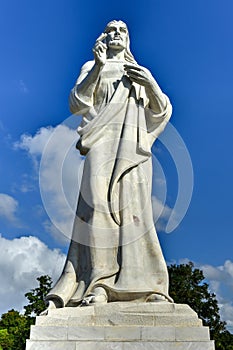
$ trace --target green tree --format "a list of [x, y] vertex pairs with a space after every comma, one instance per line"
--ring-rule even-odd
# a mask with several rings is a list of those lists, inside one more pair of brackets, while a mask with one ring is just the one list
[[168, 266], [170, 281], [170, 295], [174, 300], [174, 302], [187, 304], [197, 313], [199, 318], [202, 319], [204, 326], [208, 326], [210, 330], [211, 339], [215, 340], [215, 344], [216, 350], [229, 350], [233, 349], [233, 335], [226, 330], [226, 322], [221, 321], [219, 311], [218, 303], [215, 294], [209, 291], [209, 285], [204, 280], [205, 278], [202, 271], [194, 267], [194, 263], [190, 262], [188, 264], [172, 265]]
[[25, 294], [25, 297], [29, 300], [29, 304], [26, 306], [24, 306], [25, 312], [25, 316], [29, 316], [34, 317], [35, 315], [39, 315], [46, 307], [45, 300], [44, 302], [45, 297], [51, 289], [52, 284], [52, 280], [50, 276], [46, 275], [45, 275], [38, 277], [37, 280], [39, 283], [39, 287], [33, 289], [29, 292]]
[[52, 279], [47, 275], [36, 278], [39, 283], [39, 287], [36, 288], [25, 294], [25, 297], [29, 300], [29, 304], [26, 306], [24, 306], [25, 311], [24, 315], [13, 309], [5, 313], [1, 316], [0, 325], [0, 350], [25, 350], [26, 339], [29, 339], [30, 333], [30, 326], [34, 324], [35, 316], [40, 314], [46, 307], [44, 300], [45, 297], [51, 288], [52, 283]]
[[16, 310], [12, 309], [5, 313], [1, 317], [0, 323], [1, 337], [1, 345], [3, 350], [25, 350], [26, 339], [29, 338], [30, 328], [31, 322], [31, 318], [22, 315]]
[[0, 329], [0, 350], [4, 350], [6, 349], [10, 350], [13, 349], [14, 342], [14, 338], [13, 335], [8, 333], [7, 329]]
[[229, 331], [225, 330], [224, 332], [220, 333], [218, 337], [215, 341], [215, 344], [216, 350], [233, 350], [233, 333], [232, 335]]

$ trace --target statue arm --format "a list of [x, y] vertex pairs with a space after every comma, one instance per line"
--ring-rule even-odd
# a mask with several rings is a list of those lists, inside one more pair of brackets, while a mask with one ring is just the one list
[[94, 103], [93, 98], [94, 93], [101, 71], [101, 67], [95, 64], [94, 61], [89, 61], [82, 67], [81, 72], [74, 87], [71, 91], [69, 99], [69, 103], [71, 112], [74, 113], [84, 114], [92, 107]]
[[141, 66], [132, 64], [126, 64], [125, 67], [127, 74], [131, 80], [132, 81], [142, 86], [144, 86], [146, 94], [148, 98], [149, 102], [147, 107], [148, 107], [156, 114], [160, 114], [164, 112], [166, 108], [167, 104], [167, 99], [166, 97], [161, 90], [159, 86], [153, 77], [149, 70]]
[[101, 41], [106, 34], [102, 34], [97, 40], [93, 49], [94, 56], [94, 60], [88, 62], [82, 67], [80, 75], [74, 87], [71, 92], [70, 97], [70, 109], [72, 113], [76, 113], [83, 114], [87, 113], [90, 108], [94, 106], [94, 94], [100, 75], [100, 74], [104, 67], [106, 60], [106, 52], [107, 46]]
[[161, 90], [159, 86], [153, 77], [152, 75], [151, 77], [150, 84], [147, 85], [149, 86], [145, 86], [145, 88], [146, 94], [149, 100], [149, 105], [148, 107], [154, 112], [160, 114], [164, 112], [162, 111], [165, 111], [167, 105], [167, 101], [166, 97]]

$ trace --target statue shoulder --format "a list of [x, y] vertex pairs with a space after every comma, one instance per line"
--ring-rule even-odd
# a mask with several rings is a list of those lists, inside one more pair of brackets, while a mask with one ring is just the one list
[[87, 61], [81, 68], [81, 72], [89, 72], [93, 67], [95, 63], [95, 61], [93, 60], [89, 61]]
[[88, 74], [89, 72], [93, 67], [95, 63], [95, 61], [93, 60], [91, 61], [87, 61], [81, 68], [81, 70], [78, 78], [76, 82], [76, 85], [80, 84], [83, 80]]

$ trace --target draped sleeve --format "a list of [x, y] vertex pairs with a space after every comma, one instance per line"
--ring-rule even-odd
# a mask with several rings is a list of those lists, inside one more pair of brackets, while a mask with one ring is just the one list
[[71, 91], [69, 98], [69, 104], [71, 113], [75, 114], [79, 114], [82, 115], [87, 113], [93, 105], [93, 97], [90, 99], [85, 98], [85, 100], [80, 98], [80, 97], [76, 92], [76, 87], [85, 79], [89, 72], [93, 67], [94, 65], [94, 61], [89, 61], [85, 63], [81, 69], [80, 74], [73, 89]]
[[[168, 97], [164, 93], [163, 95], [165, 99], [166, 103], [163, 110], [159, 113], [158, 113], [154, 111], [150, 108], [149, 98], [145, 97], [145, 92], [144, 88], [141, 88], [144, 102], [145, 116], [146, 127], [148, 138], [148, 140], [151, 147], [153, 143], [163, 131], [165, 128], [172, 114], [172, 106]], [[144, 93], [143, 95], [143, 91], [144, 89]]]

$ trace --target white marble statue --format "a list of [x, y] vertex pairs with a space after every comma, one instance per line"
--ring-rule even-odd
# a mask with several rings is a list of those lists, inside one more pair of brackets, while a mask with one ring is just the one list
[[138, 65], [130, 51], [128, 29], [124, 22], [115, 20], [110, 22], [97, 40], [93, 49], [94, 60], [85, 63], [70, 95], [70, 108], [72, 113], [84, 116], [78, 130], [80, 137], [77, 147], [82, 155], [86, 155], [72, 238], [66, 262], [60, 278], [47, 297], [49, 308], [84, 305], [95, 303], [119, 301], [141, 301], [165, 299], [171, 301], [168, 292], [168, 272], [157, 236], [153, 221], [151, 198], [152, 168], [151, 149], [152, 144], [165, 127], [171, 115], [172, 108], [168, 98], [162, 91], [148, 69]]

